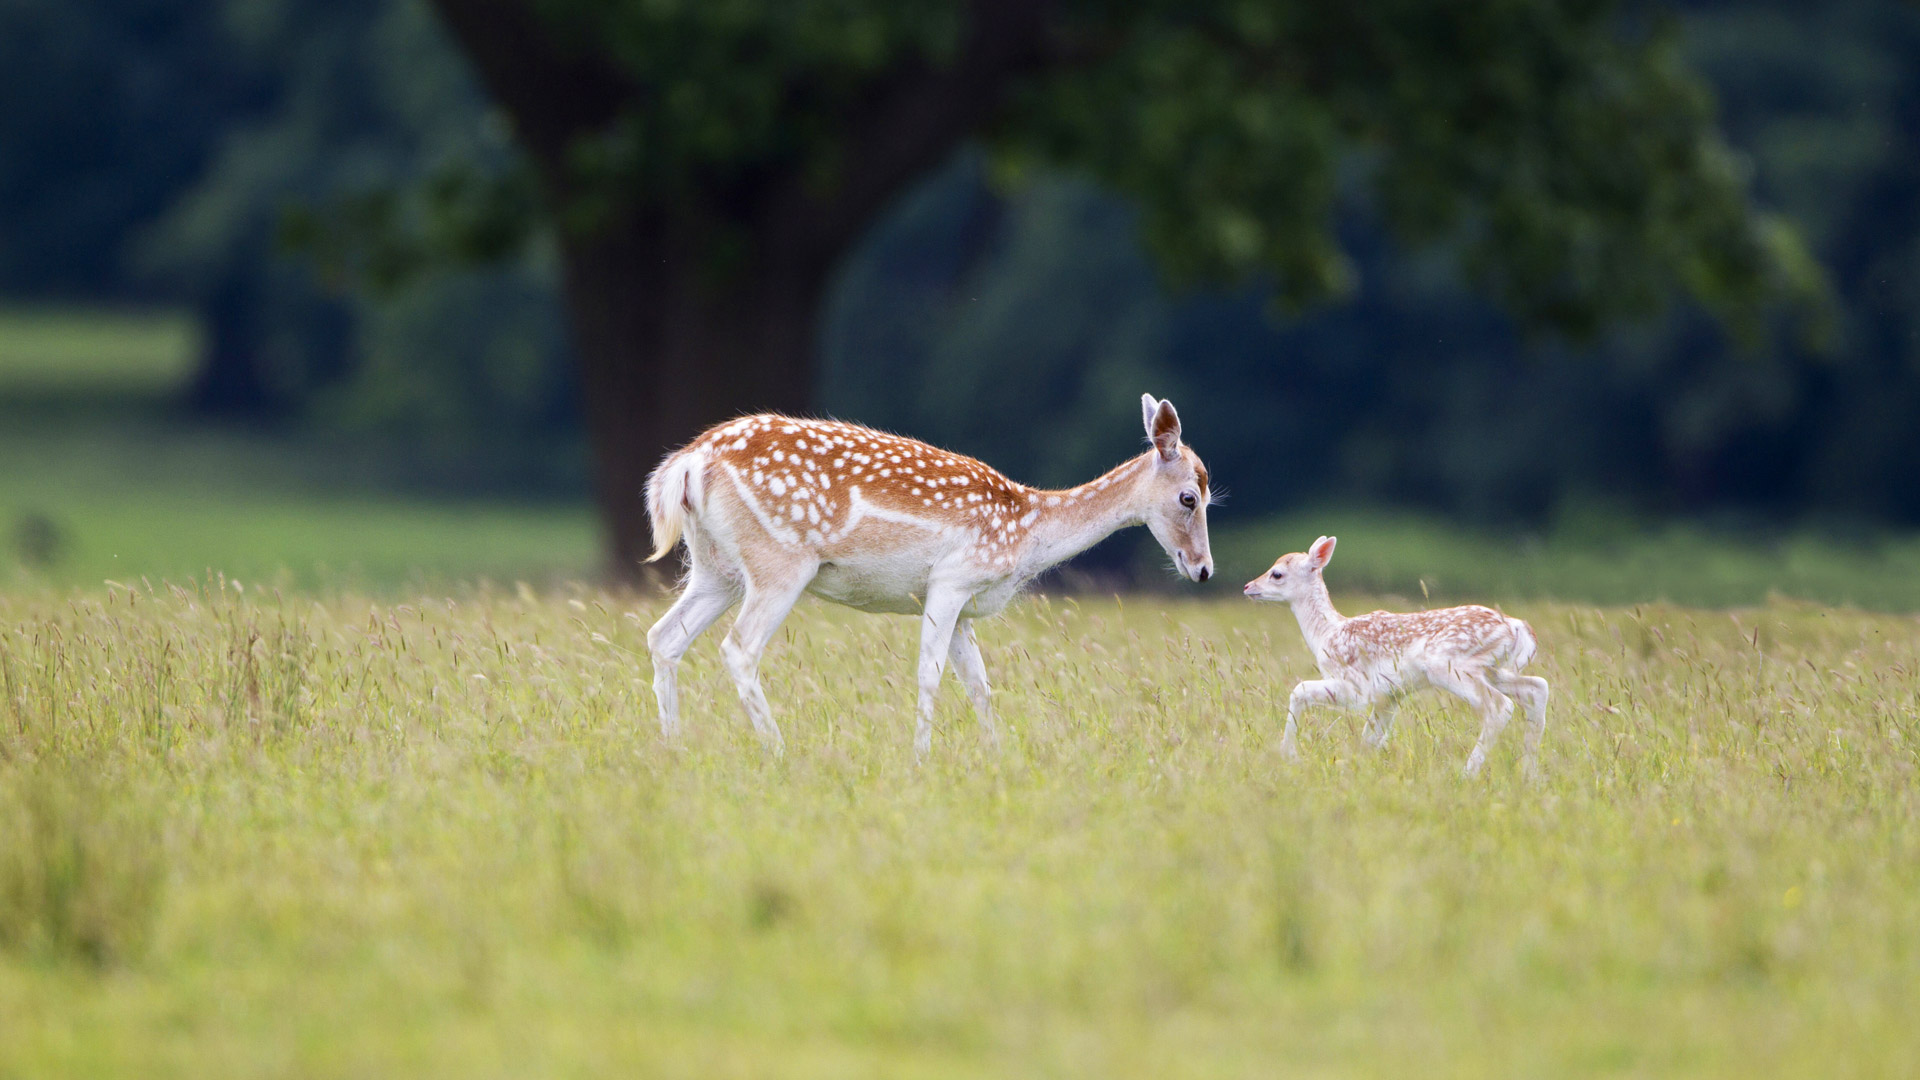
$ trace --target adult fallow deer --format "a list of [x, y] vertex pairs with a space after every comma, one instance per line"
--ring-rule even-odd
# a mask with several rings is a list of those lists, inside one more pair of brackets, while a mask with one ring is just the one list
[[720, 651], [755, 730], [777, 754], [783, 742], [759, 682], [758, 667], [766, 646], [803, 591], [862, 611], [921, 615], [916, 756], [930, 749], [935, 694], [946, 662], [951, 657], [988, 739], [997, 739], [984, 664], [970, 623], [1002, 610], [1027, 581], [1124, 527], [1145, 523], [1185, 577], [1203, 583], [1213, 572], [1205, 518], [1211, 491], [1206, 467], [1181, 441], [1181, 424], [1172, 404], [1143, 394], [1141, 408], [1151, 449], [1090, 482], [1068, 490], [1041, 490], [1016, 483], [978, 460], [859, 425], [759, 414], [717, 425], [667, 457], [649, 478], [646, 495], [659, 560], [685, 539], [689, 569], [682, 594], [648, 633], [662, 734], [673, 738], [680, 728], [676, 667], [693, 640], [738, 601], [742, 609]]

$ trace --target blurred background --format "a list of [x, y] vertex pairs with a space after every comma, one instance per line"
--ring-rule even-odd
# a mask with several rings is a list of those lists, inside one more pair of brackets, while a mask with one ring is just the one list
[[[479, 0], [4, 0], [0, 29], [0, 581], [64, 585], [224, 574], [293, 585], [385, 588], [474, 579], [542, 581], [633, 574], [639, 482], [663, 448], [742, 408], [797, 407], [892, 429], [975, 455], [1028, 483], [1075, 484], [1139, 449], [1138, 394], [1168, 396], [1229, 499], [1214, 512], [1217, 558], [1230, 585], [1324, 532], [1342, 534], [1339, 585], [1391, 594], [1744, 604], [1778, 593], [1887, 609], [1920, 605], [1920, 8], [1888, 0], [1597, 5], [1395, 5], [1331, 15], [1298, 4], [870, 5], [485, 4]], [[1079, 568], [1094, 585], [1172, 588], [1143, 532], [1100, 547]]]

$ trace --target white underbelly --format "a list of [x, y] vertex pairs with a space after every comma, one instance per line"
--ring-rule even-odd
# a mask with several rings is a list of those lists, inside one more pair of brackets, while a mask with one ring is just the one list
[[886, 560], [849, 560], [823, 563], [808, 587], [808, 591], [817, 597], [863, 611], [877, 613], [918, 614], [922, 612], [929, 571], [925, 565], [903, 565]]
[[[806, 590], [821, 599], [870, 613], [922, 614], [931, 571], [924, 563], [881, 559], [837, 560], [822, 563]], [[961, 614], [968, 618], [992, 615], [1002, 610], [1018, 591], [1020, 583], [1014, 579], [993, 583], [971, 595]]]

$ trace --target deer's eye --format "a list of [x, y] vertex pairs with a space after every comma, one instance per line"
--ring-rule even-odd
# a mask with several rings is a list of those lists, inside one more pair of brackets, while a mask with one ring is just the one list
[[1182, 492], [1179, 499], [1182, 506], [1192, 510], [1197, 504], [1197, 499], [1193, 492]]
[[1276, 580], [1280, 580], [1284, 578], [1284, 572], [1276, 569], [1271, 572], [1270, 576]]

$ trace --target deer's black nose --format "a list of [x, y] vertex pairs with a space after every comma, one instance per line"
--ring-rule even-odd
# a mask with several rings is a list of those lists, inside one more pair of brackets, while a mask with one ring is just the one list
[[1198, 580], [1203, 583], [1211, 577], [1211, 570], [1203, 565], [1198, 572]]

